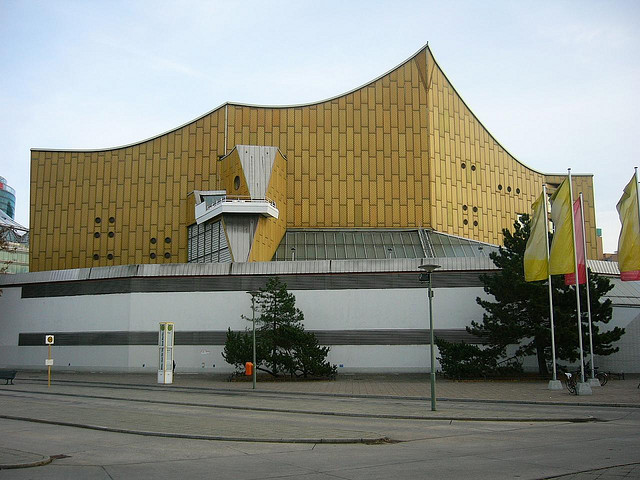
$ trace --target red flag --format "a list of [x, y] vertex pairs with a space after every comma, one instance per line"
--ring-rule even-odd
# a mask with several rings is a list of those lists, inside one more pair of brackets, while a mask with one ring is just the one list
[[[583, 234], [583, 222], [580, 198], [579, 198], [573, 203], [574, 225], [576, 252], [579, 276], [578, 275], [579, 284], [586, 284], [586, 272], [585, 249], [585, 240]], [[565, 285], [575, 285], [575, 273], [565, 274]]]
[[636, 270], [634, 271], [621, 272], [621, 276], [620, 277], [622, 281], [640, 281], [640, 270]]

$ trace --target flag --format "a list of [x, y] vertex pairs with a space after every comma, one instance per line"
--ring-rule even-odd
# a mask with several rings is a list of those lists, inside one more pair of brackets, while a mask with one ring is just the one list
[[565, 179], [556, 191], [551, 198], [552, 205], [551, 210], [551, 217], [554, 224], [555, 230], [550, 250], [549, 263], [549, 274], [559, 274], [574, 273], [575, 267], [573, 235], [572, 202], [570, 190], [569, 180]]
[[[586, 273], [585, 244], [585, 240], [583, 236], [583, 214], [580, 199], [577, 199], [573, 205], [574, 225], [576, 252], [578, 267], [578, 284], [586, 284]], [[565, 285], [575, 285], [575, 273], [565, 274]]]
[[622, 226], [619, 238], [618, 247], [618, 261], [621, 274], [621, 280], [625, 281], [640, 280], [640, 213], [638, 202], [638, 185], [636, 175], [629, 181], [620, 200], [617, 205], [617, 208]]
[[532, 205], [533, 214], [531, 222], [530, 236], [527, 242], [524, 254], [524, 266], [525, 282], [534, 281], [547, 279], [549, 275], [548, 264], [548, 258], [547, 235], [547, 228], [545, 224], [548, 220], [545, 206], [546, 198], [543, 192], [538, 199]]

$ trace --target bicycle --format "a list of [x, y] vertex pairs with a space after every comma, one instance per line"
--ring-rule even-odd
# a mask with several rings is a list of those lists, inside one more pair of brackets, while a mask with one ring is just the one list
[[[565, 375], [567, 390], [572, 394], [577, 394], [577, 381], [581, 378], [582, 374], [580, 369], [570, 372], [562, 365], [556, 364], [559, 371]], [[597, 367], [595, 367], [596, 378], [599, 380], [601, 386], [604, 386], [608, 381], [609, 375], [605, 372], [599, 372]], [[587, 367], [585, 367], [585, 375], [588, 372]], [[640, 389], [640, 383], [639, 386]]]
[[[601, 386], [605, 386], [608, 381], [609, 375], [605, 372], [600, 372], [598, 367], [594, 367], [595, 378], [597, 378]], [[585, 377], [591, 373], [590, 366], [588, 361], [584, 367]], [[579, 369], [574, 372], [574, 376], [577, 377], [581, 376], [581, 372]]]
[[567, 390], [572, 394], [576, 394], [577, 396], [577, 376], [567, 371], [563, 372], [566, 378], [566, 382]]
[[596, 378], [599, 380], [601, 386], [605, 386], [608, 381], [609, 375], [605, 372], [598, 372], [598, 368], [596, 366], [595, 370], [596, 374]]

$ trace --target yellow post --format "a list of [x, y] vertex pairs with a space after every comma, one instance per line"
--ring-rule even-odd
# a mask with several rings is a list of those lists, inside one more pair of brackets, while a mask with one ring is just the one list
[[[51, 365], [48, 365], [48, 388], [50, 388], [51, 380]], [[51, 344], [49, 344], [48, 347], [48, 359], [51, 360]]]

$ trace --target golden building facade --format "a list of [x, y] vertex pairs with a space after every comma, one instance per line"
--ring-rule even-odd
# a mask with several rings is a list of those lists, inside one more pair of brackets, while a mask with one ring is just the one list
[[[219, 193], [240, 202], [244, 196], [276, 206], [276, 213], [246, 214], [254, 219], [240, 227], [251, 234], [246, 255], [230, 254], [233, 261], [270, 261], [287, 229], [399, 229], [422, 228], [492, 244], [501, 244], [503, 228], [511, 228], [518, 214], [530, 212], [531, 204], [541, 192], [546, 176], [521, 164], [492, 137], [459, 96], [435, 60], [427, 46], [404, 63], [366, 85], [326, 101], [301, 106], [267, 107], [228, 103], [175, 130], [132, 145], [97, 151], [31, 150], [30, 271], [146, 263], [188, 263], [190, 227], [198, 223], [195, 198], [216, 197]], [[277, 152], [268, 164], [271, 171], [260, 172], [261, 187], [248, 185], [247, 170], [254, 168], [250, 160], [241, 158], [245, 147], [273, 147]], [[576, 177], [584, 186], [590, 258], [598, 258], [591, 176]], [[235, 242], [229, 235], [239, 217], [230, 210], [221, 210], [222, 226], [228, 246]], [[259, 156], [272, 151], [263, 149]]]

